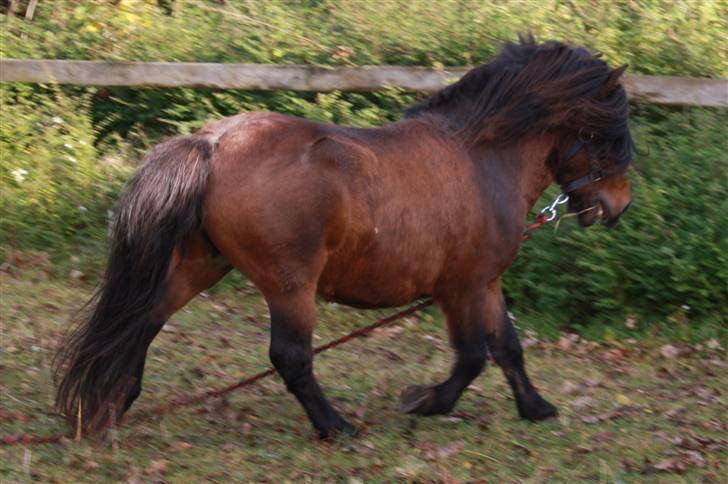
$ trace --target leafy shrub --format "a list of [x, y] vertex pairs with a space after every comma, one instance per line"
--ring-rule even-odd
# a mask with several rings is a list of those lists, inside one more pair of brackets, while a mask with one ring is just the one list
[[662, 1], [600, 2], [595, 0], [510, 2], [471, 0], [412, 1], [408, 0], [367, 1], [355, 0], [227, 0], [173, 0], [173, 15], [151, 0], [91, 1], [58, 0], [39, 3], [33, 23], [1, 16], [0, 42], [3, 56], [22, 58], [102, 59], [117, 60], [346, 64], [466, 65], [480, 63], [492, 56], [501, 42], [515, 39], [518, 33], [531, 30], [541, 38], [565, 39], [603, 53], [611, 64], [631, 63], [633, 72], [664, 75], [727, 76], [728, 52], [721, 48], [728, 25], [728, 5], [722, 1], [688, 2]]
[[68, 241], [81, 241], [88, 237], [99, 239], [99, 233], [103, 233], [112, 194], [116, 192], [127, 170], [113, 163], [111, 158], [99, 159], [95, 145], [96, 133], [91, 124], [90, 109], [90, 92], [74, 99], [58, 91], [39, 92], [27, 86], [18, 85], [0, 87], [3, 107], [0, 125], [0, 177], [4, 193], [0, 200], [0, 244], [41, 249], [65, 248]]

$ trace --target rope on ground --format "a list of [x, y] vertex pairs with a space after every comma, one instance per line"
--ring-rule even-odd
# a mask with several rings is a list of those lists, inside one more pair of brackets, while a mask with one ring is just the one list
[[[167, 404], [162, 405], [142, 414], [144, 416], [156, 416], [170, 413], [178, 409], [191, 406], [213, 398], [217, 398], [254, 383], [275, 373], [275, 369], [271, 367], [252, 376], [246, 378], [236, 383], [220, 389], [215, 389], [196, 395], [175, 400]], [[355, 338], [364, 336], [383, 326], [392, 323], [417, 312], [433, 304], [432, 299], [427, 299], [398, 312], [383, 318], [368, 326], [354, 330], [341, 337], [315, 348], [314, 355], [340, 345]], [[0, 438], [0, 446], [24, 445], [57, 443], [64, 439], [72, 439], [70, 435], [65, 433], [48, 436], [41, 436], [27, 433], [19, 435]], [[5, 420], [26, 421], [33, 417], [22, 414], [15, 414]]]

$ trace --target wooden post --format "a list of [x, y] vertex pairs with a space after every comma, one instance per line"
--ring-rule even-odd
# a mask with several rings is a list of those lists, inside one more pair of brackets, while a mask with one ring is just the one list
[[7, 9], [7, 15], [10, 16], [14, 15], [16, 10], [18, 6], [19, 0], [9, 0], [8, 6]]
[[38, 0], [30, 0], [27, 9], [26, 8], [25, 19], [28, 21], [32, 21], [38, 2]]

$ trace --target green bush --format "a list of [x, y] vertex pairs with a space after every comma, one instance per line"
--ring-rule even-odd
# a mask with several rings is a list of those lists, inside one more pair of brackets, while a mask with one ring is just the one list
[[518, 33], [531, 30], [539, 37], [565, 39], [603, 53], [611, 64], [631, 63], [634, 73], [727, 77], [728, 53], [723, 46], [728, 24], [728, 3], [724, 0], [686, 2], [642, 0], [615, 3], [592, 0], [491, 1], [473, 0], [397, 0], [375, 1], [349, 0], [173, 0], [173, 15], [151, 0], [91, 1], [58, 0], [39, 3], [33, 23], [3, 16], [0, 36], [3, 57], [131, 60], [343, 64], [371, 64], [464, 65], [480, 63], [493, 55], [501, 42], [515, 39]]
[[91, 123], [90, 108], [91, 93], [72, 98], [59, 91], [40, 92], [27, 86], [17, 85], [3, 85], [0, 89], [3, 107], [0, 125], [0, 177], [3, 195], [0, 199], [0, 244], [17, 247], [51, 250], [66, 250], [70, 241], [81, 244], [86, 240], [100, 240], [105, 229], [108, 210], [122, 180], [128, 170], [111, 156], [99, 158], [95, 145], [97, 134]]

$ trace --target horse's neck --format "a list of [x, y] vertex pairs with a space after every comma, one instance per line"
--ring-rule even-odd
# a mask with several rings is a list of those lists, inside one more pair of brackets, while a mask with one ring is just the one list
[[[511, 199], [520, 209], [519, 217], [525, 217], [545, 190], [554, 182], [554, 176], [549, 161], [549, 155], [556, 149], [559, 138], [556, 132], [527, 137], [506, 147], [495, 146], [491, 143], [477, 143], [467, 149], [480, 174], [479, 184], [482, 190], [486, 191], [484, 199], [489, 199], [488, 193], [497, 194], [498, 198], [505, 196]], [[429, 115], [427, 122], [438, 126], [453, 137], [456, 143], [462, 146], [470, 143], [459, 137], [458, 126], [461, 122], [458, 117], [459, 111], [454, 108], [452, 113], [443, 108], [425, 113]]]
[[[538, 199], [554, 180], [554, 175], [549, 164], [549, 156], [556, 147], [559, 139], [558, 132], [538, 135], [532, 135], [506, 147], [495, 146], [491, 143], [477, 143], [468, 149], [471, 157], [478, 166], [481, 174], [481, 188], [488, 191], [497, 190], [500, 197], [504, 189], [510, 191], [515, 203], [519, 205], [524, 218]], [[425, 114], [429, 115], [428, 122], [436, 125], [452, 135], [461, 146], [470, 142], [460, 138], [459, 127], [467, 117], [466, 109], [459, 105], [451, 105], [426, 110]]]
[[474, 162], [481, 167], [480, 172], [483, 178], [483, 189], [488, 190], [496, 189], [500, 191], [504, 189], [510, 190], [514, 198], [514, 202], [518, 203], [521, 210], [521, 216], [525, 217], [538, 199], [554, 180], [548, 157], [555, 147], [555, 138], [547, 135], [539, 137], [533, 137], [508, 148], [496, 148], [484, 145], [474, 147], [471, 152]]

